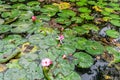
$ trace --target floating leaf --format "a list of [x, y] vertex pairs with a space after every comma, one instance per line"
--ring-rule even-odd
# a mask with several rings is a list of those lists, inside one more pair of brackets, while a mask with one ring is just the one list
[[120, 34], [118, 34], [120, 33], [114, 30], [106, 30], [106, 34], [111, 37], [114, 38], [118, 38]]
[[65, 18], [74, 17], [76, 14], [74, 11], [66, 9], [67, 10], [62, 10], [61, 13], [58, 13], [58, 17], [59, 16], [63, 18]]
[[85, 50], [86, 41], [88, 41], [84, 38], [78, 38], [77, 42], [76, 40], [76, 45], [75, 45], [77, 49], [84, 50]]
[[64, 25], [68, 26], [72, 23], [71, 22], [69, 19], [65, 18], [56, 18], [56, 22], [62, 24], [66, 24]]
[[84, 13], [80, 14], [80, 17], [87, 20], [91, 20], [95, 17], [89, 15], [88, 13]]
[[19, 16], [20, 20], [31, 19], [32, 16], [34, 15], [32, 11], [22, 11], [20, 17]]
[[72, 72], [62, 80], [81, 80], [81, 78], [79, 74], [75, 72]]
[[26, 4], [29, 6], [33, 6], [40, 5], [40, 2], [36, 1], [31, 1]]
[[0, 12], [9, 11], [9, 10], [11, 7], [11, 6], [6, 4], [2, 4], [1, 6], [0, 4]]
[[78, 11], [86, 13], [90, 13], [92, 11], [86, 7], [80, 7], [78, 10]]
[[58, 7], [57, 7], [53, 5], [44, 5], [42, 9], [41, 8], [41, 12], [47, 13], [48, 12], [57, 12], [58, 11]]
[[21, 68], [21, 67], [18, 63], [18, 59], [12, 59], [7, 65], [8, 68]]
[[76, 66], [83, 68], [89, 68], [93, 63], [93, 58], [89, 55], [85, 53], [81, 52], [78, 52], [74, 54], [75, 59], [75, 63], [79, 65]]
[[12, 5], [12, 8], [18, 9], [27, 10], [28, 8], [25, 4], [19, 3]]
[[79, 17], [73, 17], [72, 16], [71, 21], [75, 21], [75, 23], [82, 23], [83, 19]]
[[105, 8], [106, 13], [107, 12], [111, 12], [110, 13], [114, 12], [114, 9], [110, 8]]
[[32, 26], [32, 22], [30, 22], [18, 21], [19, 22], [12, 23], [11, 26], [15, 28], [11, 29], [11, 32], [18, 33], [26, 32], [27, 31], [31, 29], [32, 28], [31, 24]]
[[118, 20], [111, 20], [110, 22], [114, 25], [120, 27], [120, 21]]
[[83, 6], [87, 5], [86, 0], [82, 0], [80, 1], [75, 3], [79, 6]]
[[10, 31], [11, 29], [12, 28], [8, 25], [0, 25], [0, 33], [4, 33]]
[[104, 52], [104, 48], [99, 42], [93, 41], [87, 41], [86, 44], [86, 50], [89, 54], [94, 55], [98, 55], [103, 53]]

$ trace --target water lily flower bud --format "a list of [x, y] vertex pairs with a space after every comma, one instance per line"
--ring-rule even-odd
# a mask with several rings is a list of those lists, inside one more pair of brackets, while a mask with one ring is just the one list
[[43, 67], [47, 67], [51, 65], [52, 63], [52, 61], [48, 58], [44, 58], [43, 60], [42, 58], [41, 64]]
[[32, 20], [33, 22], [36, 21], [36, 16], [32, 16]]

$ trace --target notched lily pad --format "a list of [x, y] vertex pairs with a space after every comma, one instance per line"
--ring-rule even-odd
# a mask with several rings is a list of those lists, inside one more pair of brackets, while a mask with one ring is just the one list
[[100, 42], [92, 41], [87, 41], [86, 44], [86, 50], [89, 54], [94, 55], [98, 55], [103, 53], [104, 51], [104, 46], [99, 43]]
[[89, 68], [93, 63], [93, 58], [89, 55], [85, 53], [81, 52], [78, 52], [73, 55], [75, 58], [75, 63], [76, 63], [78, 67], [85, 68]]

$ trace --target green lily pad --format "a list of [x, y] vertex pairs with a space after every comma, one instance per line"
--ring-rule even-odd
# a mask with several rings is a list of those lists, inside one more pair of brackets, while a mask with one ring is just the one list
[[4, 79], [5, 80], [17, 80], [15, 79], [20, 80], [27, 80], [26, 75], [26, 71], [22, 69], [23, 70], [15, 68], [10, 68], [12, 69], [8, 69], [4, 74], [5, 74]]
[[92, 24], [85, 24], [80, 27], [82, 27], [87, 30], [92, 30], [97, 32], [99, 29], [96, 25]]
[[86, 30], [85, 28], [78, 26], [76, 27], [73, 28], [73, 29], [76, 34], [82, 35], [90, 32], [88, 31], [90, 30]]
[[76, 40], [76, 45], [75, 45], [77, 49], [84, 50], [85, 50], [86, 41], [88, 41], [84, 38], [78, 38], [77, 42]]
[[57, 12], [59, 10], [57, 6], [51, 5], [44, 5], [42, 9], [41, 7], [41, 12], [45, 13], [48, 12]]
[[86, 44], [86, 51], [90, 54], [95, 56], [96, 55], [102, 54], [104, 51], [104, 46], [99, 43], [100, 42], [92, 41], [87, 41]]
[[12, 5], [12, 8], [24, 10], [27, 10], [28, 8], [25, 4], [19, 3]]
[[39, 19], [43, 21], [50, 21], [50, 16], [44, 15], [46, 14], [40, 14], [42, 15], [38, 16]]
[[76, 14], [74, 11], [66, 9], [67, 10], [62, 10], [61, 13], [58, 13], [58, 17], [59, 16], [63, 18], [65, 18], [74, 17]]
[[71, 23], [70, 19], [66, 18], [56, 18], [56, 22], [62, 24], [66, 24], [64, 25], [69, 26]]
[[41, 42], [43, 41], [41, 40], [43, 40], [45, 36], [42, 34], [34, 34], [36, 35], [31, 35], [28, 39], [29, 42], [35, 45], [36, 45]]
[[91, 16], [87, 13], [82, 13], [81, 12], [80, 17], [87, 20], [93, 20], [94, 18], [95, 17]]
[[9, 10], [11, 7], [11, 6], [6, 4], [2, 4], [1, 6], [0, 4], [0, 12], [9, 11]]
[[36, 1], [31, 1], [26, 4], [29, 6], [33, 6], [40, 5], [40, 2]]
[[114, 38], [118, 38], [120, 34], [118, 34], [120, 33], [114, 30], [106, 30], [106, 33], [109, 37]]
[[32, 16], [34, 15], [32, 11], [22, 11], [20, 17], [19, 16], [20, 20], [31, 19]]
[[75, 21], [75, 23], [82, 23], [83, 19], [79, 17], [73, 17], [72, 16], [71, 21]]
[[63, 80], [81, 80], [81, 78], [79, 74], [75, 72], [72, 71], [69, 75], [64, 78]]
[[7, 37], [3, 39], [6, 43], [11, 44], [11, 43], [17, 46], [27, 41], [24, 39], [19, 35], [10, 35], [8, 36]]
[[114, 10], [115, 9], [109, 8], [105, 8], [105, 11], [108, 12], [112, 13]]
[[74, 32], [81, 35], [86, 34], [88, 34], [90, 30], [96, 31], [96, 32], [100, 29], [98, 27], [93, 24], [84, 24], [81, 26], [77, 26], [73, 28]]
[[110, 21], [111, 23], [112, 24], [116, 26], [120, 27], [120, 21], [118, 20], [112, 20]]
[[82, 52], [78, 52], [73, 55], [75, 58], [75, 63], [79, 65], [76, 66], [83, 68], [89, 68], [93, 63], [93, 58], [89, 55], [85, 53]]
[[83, 6], [87, 5], [87, 4], [86, 0], [82, 0], [80, 1], [75, 3], [79, 6]]
[[[64, 76], [66, 76], [70, 74], [71, 72], [72, 71], [73, 71], [75, 67], [73, 63], [63, 59], [62, 56], [58, 58], [57, 58], [56, 62], [57, 60], [56, 64], [53, 65], [57, 65], [53, 67], [54, 71], [53, 69], [53, 73], [55, 76], [60, 74], [60, 73]], [[57, 64], [58, 61], [59, 64]]]
[[10, 12], [4, 12], [0, 15], [4, 18], [10, 17]]
[[13, 23], [12, 22], [11, 26], [16, 28], [11, 29], [11, 32], [18, 33], [26, 32], [27, 31], [31, 29], [32, 28], [31, 24], [32, 26], [32, 22], [28, 22], [21, 21]]
[[19, 10], [15, 9], [13, 10], [11, 10], [10, 17], [10, 18], [14, 18], [19, 16], [21, 13]]
[[86, 7], [81, 7], [77, 10], [84, 13], [90, 13], [92, 11]]
[[4, 33], [10, 31], [11, 29], [12, 28], [8, 25], [0, 25], [0, 33]]

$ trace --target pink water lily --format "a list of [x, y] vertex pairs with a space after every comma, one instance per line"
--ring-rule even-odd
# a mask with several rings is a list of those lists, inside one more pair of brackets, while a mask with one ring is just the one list
[[58, 38], [60, 41], [64, 39], [64, 36], [62, 35], [61, 34]]
[[36, 16], [32, 16], [32, 20], [33, 22], [36, 21]]
[[59, 35], [58, 39], [62, 45], [62, 40], [64, 40], [64, 36], [62, 35], [63, 34]]
[[41, 64], [43, 67], [47, 67], [51, 65], [52, 63], [52, 61], [48, 58], [44, 58], [43, 60], [42, 58]]

